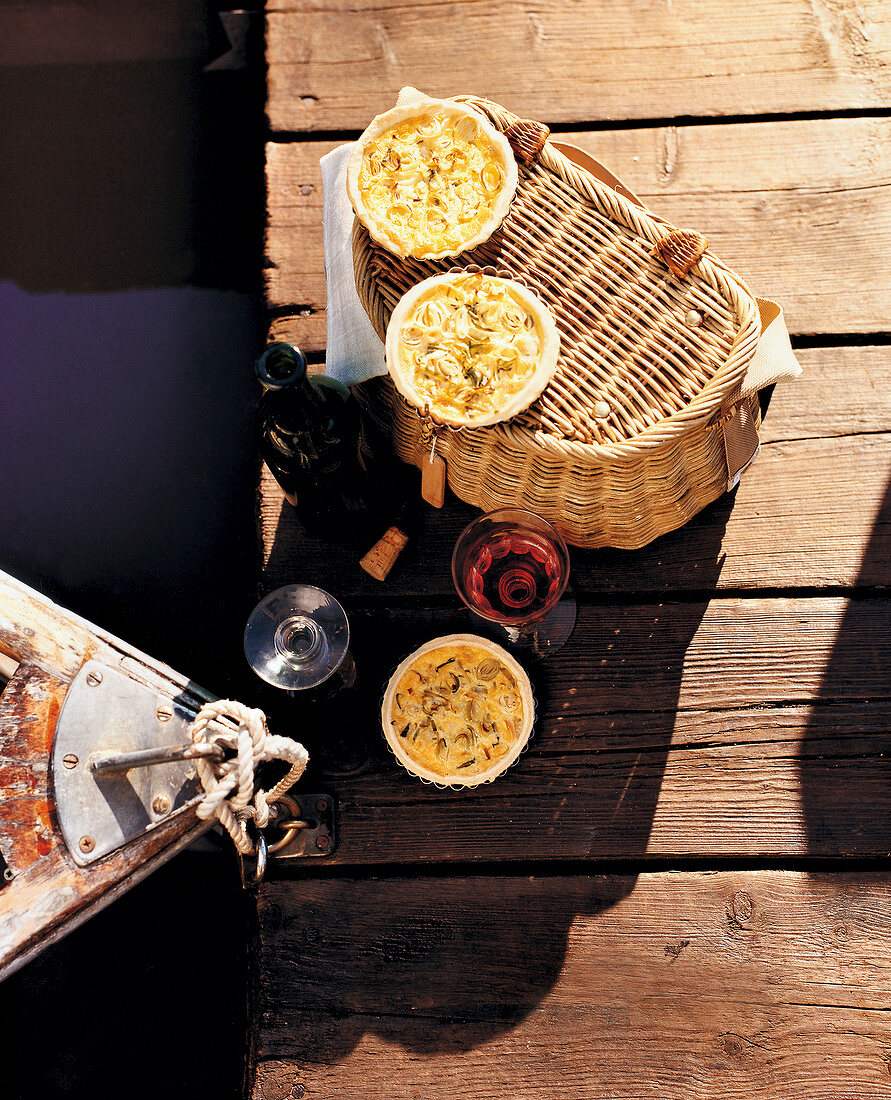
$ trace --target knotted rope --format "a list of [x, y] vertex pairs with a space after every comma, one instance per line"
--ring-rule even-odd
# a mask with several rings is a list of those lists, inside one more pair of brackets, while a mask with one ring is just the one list
[[[218, 700], [202, 707], [190, 727], [189, 733], [193, 742], [235, 748], [236, 756], [223, 762], [202, 758], [196, 760], [198, 776], [206, 794], [197, 809], [198, 818], [205, 820], [216, 817], [232, 838], [239, 852], [245, 855], [253, 854], [257, 848], [247, 831], [248, 821], [253, 820], [260, 830], [269, 823], [269, 807], [301, 777], [308, 761], [308, 753], [303, 746], [289, 738], [270, 734], [264, 713], [232, 700]], [[287, 774], [270, 790], [255, 789], [254, 774], [257, 765], [272, 760], [281, 760], [291, 765]], [[222, 723], [227, 718], [238, 727], [236, 731]]]

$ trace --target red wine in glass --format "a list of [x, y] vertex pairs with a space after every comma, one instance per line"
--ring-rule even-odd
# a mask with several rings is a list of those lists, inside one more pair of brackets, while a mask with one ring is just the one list
[[531, 650], [540, 655], [546, 650], [559, 648], [568, 638], [575, 621], [575, 600], [564, 595], [569, 575], [569, 557], [565, 542], [553, 526], [535, 513], [519, 509], [503, 509], [477, 518], [459, 536], [452, 557], [452, 575], [458, 593], [474, 614], [498, 626], [500, 640]]
[[558, 599], [566, 579], [558, 547], [551, 541], [536, 532], [507, 528], [501, 533], [494, 532], [492, 537], [483, 536], [466, 552], [466, 593], [474, 609], [483, 615], [504, 622], [526, 621], [544, 614]]

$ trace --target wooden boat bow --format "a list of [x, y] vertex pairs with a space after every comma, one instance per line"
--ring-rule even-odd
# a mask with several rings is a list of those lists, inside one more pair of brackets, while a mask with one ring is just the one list
[[[0, 573], [0, 842], [4, 880], [0, 890], [0, 978], [5, 977], [142, 879], [211, 826], [195, 814], [200, 795], [190, 762], [175, 762], [144, 772], [148, 779], [134, 773], [101, 776], [89, 769], [90, 758], [96, 751], [124, 751], [183, 742], [184, 727], [211, 695], [175, 671], [59, 606], [6, 574]], [[117, 732], [111, 743], [88, 745], [89, 729], [104, 711]], [[69, 741], [61, 744], [60, 728]]]

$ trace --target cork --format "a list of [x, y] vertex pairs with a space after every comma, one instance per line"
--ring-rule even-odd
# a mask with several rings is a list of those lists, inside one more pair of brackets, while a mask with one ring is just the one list
[[360, 567], [374, 578], [380, 581], [385, 580], [408, 541], [408, 536], [395, 526], [390, 526], [383, 535], [360, 560]]

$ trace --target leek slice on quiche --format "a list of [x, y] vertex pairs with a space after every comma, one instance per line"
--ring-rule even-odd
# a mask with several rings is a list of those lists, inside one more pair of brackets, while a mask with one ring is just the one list
[[399, 762], [414, 775], [433, 782], [471, 786], [492, 780], [516, 760], [529, 738], [534, 720], [534, 703], [528, 677], [516, 660], [499, 646], [475, 635], [452, 635], [430, 641], [401, 663], [389, 682], [382, 705], [382, 725], [387, 742]]
[[558, 331], [549, 309], [528, 289], [515, 281], [481, 273], [461, 272], [432, 277], [409, 289], [392, 312], [386, 335], [386, 365], [398, 391], [415, 407], [438, 422], [455, 427], [490, 425], [518, 414], [540, 395], [555, 374], [560, 344]]
[[347, 190], [355, 213], [375, 241], [400, 258], [434, 259], [457, 255], [486, 241], [504, 220], [518, 185], [517, 166], [509, 143], [484, 117], [456, 102], [423, 98], [411, 104], [395, 108], [375, 118], [357, 142], [347, 167]]

